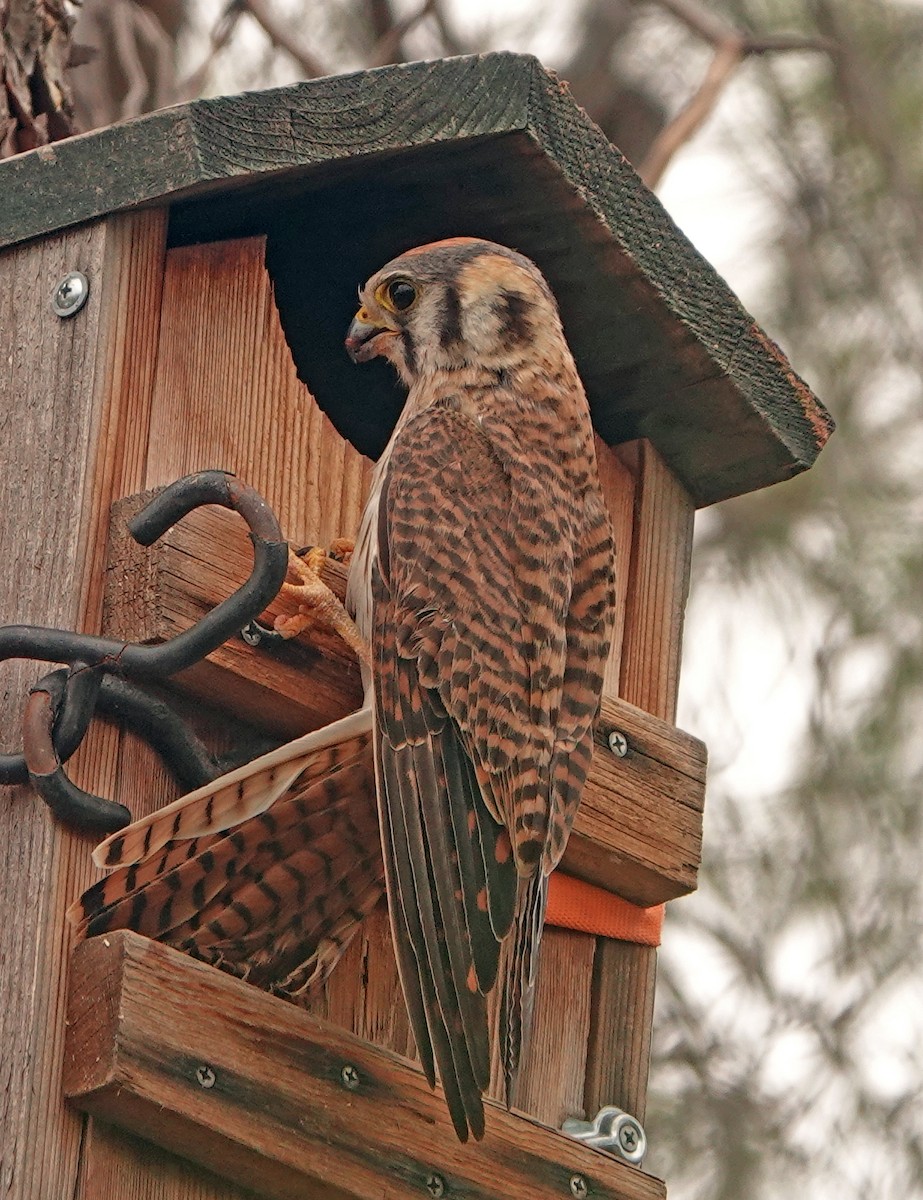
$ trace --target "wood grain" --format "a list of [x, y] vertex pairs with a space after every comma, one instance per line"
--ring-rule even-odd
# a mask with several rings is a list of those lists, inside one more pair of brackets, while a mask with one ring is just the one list
[[[611, 1200], [658, 1200], [665, 1195], [662, 1183], [561, 1135], [491, 1105], [484, 1142], [462, 1146], [455, 1139], [443, 1101], [429, 1090], [421, 1073], [401, 1059], [157, 943], [123, 932], [85, 942], [73, 956], [65, 1090], [80, 1106], [237, 1181], [257, 1188], [264, 1197], [293, 1200], [321, 1186], [326, 1197], [417, 1198], [432, 1173], [442, 1176], [449, 1195], [477, 1199], [526, 1195], [539, 1200], [561, 1200], [574, 1174], [584, 1175], [592, 1195]], [[345, 1090], [340, 1072], [347, 1064], [357, 1072], [359, 1087]]]
[[[4, 619], [98, 630], [108, 515], [113, 495], [142, 487], [154, 362], [157, 351], [166, 221], [162, 212], [123, 215], [7, 254], [0, 263], [0, 406], [5, 433], [0, 447], [3, 545], [19, 547], [4, 573]], [[102, 1149], [93, 1129], [62, 1100], [65, 993], [70, 932], [63, 915], [68, 903], [92, 881], [91, 840], [53, 825], [46, 810], [28, 789], [3, 789], [0, 807], [0, 958], [3, 962], [0, 1022], [0, 1191], [9, 1200], [32, 1200], [36, 1197], [92, 1197], [100, 1179], [120, 1178], [119, 1196], [141, 1200], [153, 1176], [125, 1174], [119, 1164], [120, 1134], [109, 1135]], [[124, 742], [116, 730], [102, 725], [92, 731], [67, 768], [78, 785], [118, 799]], [[48, 298], [61, 276], [76, 266], [89, 275], [89, 303], [77, 316], [64, 322], [52, 314]], [[17, 729], [24, 686], [46, 667], [5, 667], [6, 698], [2, 718], [6, 739]], [[151, 1200], [186, 1200], [192, 1192], [171, 1191], [167, 1171]], [[236, 1200], [241, 1194], [223, 1180], [208, 1200]], [[136, 808], [148, 794], [159, 803], [158, 786], [151, 782], [130, 800]]]
[[587, 1045], [591, 1015], [591, 989], [596, 938], [590, 934], [547, 927], [543, 936], [539, 977], [536, 989], [534, 1017], [527, 1057], [522, 1068], [516, 1091], [516, 1106], [543, 1123], [559, 1129], [565, 1117], [583, 1114]]
[[[591, 769], [563, 864], [566, 872], [614, 892], [645, 908], [694, 891], [700, 862], [707, 753], [703, 742], [623, 701], [603, 699]], [[628, 751], [623, 759], [608, 750], [609, 731], [619, 731], [627, 737]]]
[[[693, 506], [689, 497], [647, 441], [621, 446], [617, 453], [636, 479], [632, 542], [619, 692], [623, 699], [667, 721], [674, 721], [684, 615], [692, 541]], [[656, 950], [603, 938], [598, 941], [594, 970], [591, 1027], [587, 1053], [586, 1110], [592, 1114], [605, 1104], [615, 1104], [643, 1121], [645, 1112], [656, 970]]]
[[[91, 582], [101, 572], [112, 487], [139, 487], [126, 446], [132, 424], [143, 421], [145, 372], [156, 337], [158, 264], [163, 255], [165, 223], [161, 215], [129, 214], [7, 252], [0, 261], [0, 537], [12, 549], [3, 572], [1, 609], [4, 620], [93, 629], [100, 595]], [[49, 814], [29, 789], [1, 789], [0, 812], [0, 959], [3, 963], [0, 1032], [0, 1191], [9, 1200], [72, 1195], [77, 1177], [83, 1123], [62, 1105], [60, 1085], [64, 1021], [63, 995], [68, 934], [63, 915], [66, 904], [90, 879], [88, 841], [52, 825]], [[80, 783], [112, 795], [118, 738], [104, 729], [87, 741], [73, 761], [72, 775]], [[24, 691], [47, 667], [12, 663], [4, 668], [3, 734], [7, 749], [16, 749]], [[61, 321], [50, 309], [50, 294], [65, 273], [78, 267], [90, 278], [90, 300], [77, 316]], [[124, 347], [132, 346], [138, 362], [130, 364]], [[112, 409], [125, 398], [120, 418]], [[127, 381], [137, 368], [137, 385]]]
[[256, 238], [171, 249], [167, 255], [160, 346], [155, 379], [145, 487], [157, 487], [195, 470], [217, 468], [235, 472], [262, 495], [275, 512], [287, 537], [297, 544], [328, 544], [340, 535], [354, 536], [367, 492], [371, 465], [339, 436], [298, 379], [279, 320], [265, 266], [265, 239]]
[[[227, 1179], [217, 1177], [199, 1165], [166, 1152], [107, 1123], [90, 1117], [82, 1140], [79, 1178], [73, 1200], [184, 1200], [245, 1200], [253, 1194]], [[157, 757], [144, 742], [130, 734], [119, 734], [114, 729], [102, 727], [114, 744], [117, 760], [110, 774], [111, 795], [142, 816], [175, 798], [178, 789]], [[197, 702], [188, 704], [181, 714], [216, 753], [224, 749], [235, 732], [225, 717], [223, 726], [216, 721], [216, 715]], [[83, 786], [100, 786], [98, 775]]]
[[[829, 417], [775, 346], [681, 233], [622, 156], [574, 102], [565, 86], [530, 57], [499, 53], [330, 77], [275, 91], [199, 101], [15, 157], [0, 165], [0, 246], [141, 203], [173, 203], [173, 237], [188, 241], [216, 241], [245, 232], [267, 234], [274, 247], [273, 276], [300, 374], [340, 427], [360, 412], [351, 436], [368, 433], [367, 422], [393, 410], [394, 386], [386, 372], [356, 372], [344, 360], [341, 341], [358, 283], [397, 251], [444, 235], [476, 234], [515, 246], [535, 259], [551, 281], [588, 392], [597, 429], [609, 444], [649, 436], [699, 505], [787, 478], [811, 464], [833, 428]], [[243, 292], [232, 280], [211, 329], [221, 344], [222, 323]]]
[[656, 953], [655, 949], [601, 937], [597, 942], [592, 988], [593, 999], [585, 1087], [585, 1110], [590, 1117], [606, 1104], [613, 1104], [634, 1115], [643, 1122], [646, 1108], [647, 1086], [650, 1064], [656, 970]]
[[104, 1121], [87, 1117], [88, 1126], [83, 1149], [83, 1165], [76, 1200], [253, 1200], [256, 1194], [214, 1174], [197, 1164], [168, 1152], [152, 1143]]
[[670, 722], [675, 719], [684, 613], [688, 594], [694, 509], [691, 499], [650, 442], [640, 441], [621, 448], [617, 452], [635, 473], [639, 483], [636, 495], [629, 592], [626, 601], [625, 636], [621, 665], [620, 696], [639, 707]]
[[100, 623], [107, 551], [108, 509], [114, 498], [137, 491], [143, 479], [149, 436], [152, 386], [158, 347], [167, 223], [167, 211], [157, 208], [110, 224], [103, 267], [107, 286], [100, 301], [106, 305], [106, 336], [96, 349], [104, 358], [98, 386], [101, 392], [96, 402], [100, 420], [94, 431], [94, 466], [89, 489], [82, 498], [85, 509], [92, 514], [91, 540], [83, 557], [81, 609], [84, 629], [97, 630]]

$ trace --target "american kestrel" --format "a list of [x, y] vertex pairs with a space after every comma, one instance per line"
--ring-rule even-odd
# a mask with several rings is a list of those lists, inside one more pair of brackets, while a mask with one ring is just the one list
[[346, 605], [371, 653], [365, 666], [366, 702], [359, 712], [281, 748], [109, 838], [95, 853], [99, 865], [120, 867], [73, 906], [74, 918], [88, 934], [128, 925], [284, 993], [323, 979], [385, 886], [396, 958], [417, 1049], [431, 1086], [439, 1075], [458, 1137], [482, 1137], [490, 1061], [486, 997], [501, 978], [501, 1048], [508, 1102], [528, 1024], [550, 873], [561, 859], [588, 771], [614, 617], [613, 552], [608, 517], [599, 485], [589, 410], [550, 289], [533, 262], [512, 250], [479, 239], [457, 238], [413, 249], [386, 264], [364, 287], [345, 345], [357, 363], [381, 356], [391, 361], [408, 390], [407, 402], [375, 471], [350, 568]]

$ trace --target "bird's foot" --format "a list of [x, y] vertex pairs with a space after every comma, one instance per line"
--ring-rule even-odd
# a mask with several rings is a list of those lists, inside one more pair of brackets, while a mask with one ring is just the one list
[[349, 565], [355, 548], [355, 539], [343, 537], [334, 540], [330, 545], [328, 549], [329, 556], [345, 565]]
[[[299, 611], [294, 615], [277, 617], [274, 622], [274, 631], [288, 640], [310, 628], [325, 627], [336, 632], [367, 666], [371, 660], [368, 645], [339, 599], [323, 581], [319, 573], [328, 552], [323, 547], [312, 547], [300, 556], [290, 549], [288, 569], [295, 582], [284, 581], [280, 594], [297, 602]], [[339, 539], [340, 544], [347, 539]]]

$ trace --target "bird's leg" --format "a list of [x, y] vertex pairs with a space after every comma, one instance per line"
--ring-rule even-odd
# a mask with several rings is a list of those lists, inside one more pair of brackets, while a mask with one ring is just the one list
[[[369, 646], [339, 599], [322, 580], [319, 573], [328, 552], [323, 547], [313, 547], [302, 557], [289, 550], [288, 570], [299, 582], [284, 582], [279, 593], [298, 602], [299, 612], [293, 616], [275, 618], [274, 630], [285, 638], [292, 638], [312, 626], [324, 625], [336, 632], [367, 666], [370, 662]], [[353, 551], [346, 539], [339, 539], [334, 547], [336, 555], [343, 561]]]

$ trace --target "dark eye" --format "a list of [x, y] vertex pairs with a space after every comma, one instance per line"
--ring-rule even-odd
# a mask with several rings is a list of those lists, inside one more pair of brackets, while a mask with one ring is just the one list
[[415, 287], [410, 283], [404, 280], [395, 280], [388, 285], [387, 292], [388, 297], [395, 310], [402, 311], [409, 309], [416, 299], [417, 295]]

